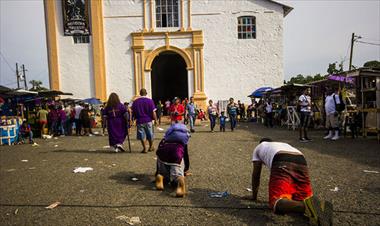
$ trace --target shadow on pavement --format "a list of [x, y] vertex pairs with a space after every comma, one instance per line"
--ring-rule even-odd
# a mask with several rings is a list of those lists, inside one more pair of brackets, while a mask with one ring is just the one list
[[267, 203], [262, 201], [256, 202], [251, 201], [246, 199], [245, 197], [241, 197], [230, 193], [227, 197], [217, 198], [213, 198], [209, 197], [209, 192], [218, 192], [210, 189], [196, 188], [191, 188], [190, 190], [191, 192], [188, 197], [191, 202], [193, 206], [202, 206], [209, 211], [212, 211], [221, 214], [228, 214], [232, 217], [238, 218], [243, 221], [249, 225], [263, 225], [276, 223], [290, 225], [307, 225], [308, 223], [307, 219], [303, 216], [299, 215], [284, 215], [281, 217], [275, 216], [269, 208]]

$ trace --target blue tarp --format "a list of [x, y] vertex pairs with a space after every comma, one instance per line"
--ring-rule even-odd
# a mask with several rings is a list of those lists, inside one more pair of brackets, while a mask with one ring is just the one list
[[252, 94], [248, 96], [250, 97], [261, 98], [263, 95], [263, 93], [269, 91], [273, 89], [274, 88], [268, 87], [263, 87], [259, 88], [253, 92], [252, 93]]
[[103, 103], [98, 99], [96, 98], [87, 98], [89, 99], [84, 99], [83, 102], [93, 105], [99, 105]]

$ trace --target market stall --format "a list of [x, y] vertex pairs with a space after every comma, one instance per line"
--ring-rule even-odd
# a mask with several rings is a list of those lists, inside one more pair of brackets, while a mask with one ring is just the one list
[[371, 133], [377, 135], [379, 142], [380, 140], [380, 69], [362, 68], [346, 72], [348, 78], [355, 78], [357, 103], [358, 111], [360, 112], [362, 121], [362, 133], [364, 137]]

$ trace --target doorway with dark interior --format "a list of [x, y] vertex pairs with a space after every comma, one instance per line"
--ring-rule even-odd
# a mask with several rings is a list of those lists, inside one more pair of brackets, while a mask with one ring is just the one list
[[160, 99], [162, 104], [163, 103], [168, 100], [172, 101], [174, 97], [179, 97], [182, 101], [184, 98], [188, 98], [188, 78], [187, 74], [186, 63], [182, 57], [178, 54], [171, 51], [167, 51], [159, 54], [154, 60], [152, 64], [151, 79], [152, 94], [152, 98], [156, 105]]

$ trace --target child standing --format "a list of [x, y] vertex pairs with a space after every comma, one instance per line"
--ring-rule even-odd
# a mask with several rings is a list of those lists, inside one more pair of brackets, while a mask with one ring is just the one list
[[220, 121], [220, 132], [225, 132], [225, 128], [226, 120], [227, 117], [224, 115], [224, 111], [222, 111], [221, 114], [219, 121]]

